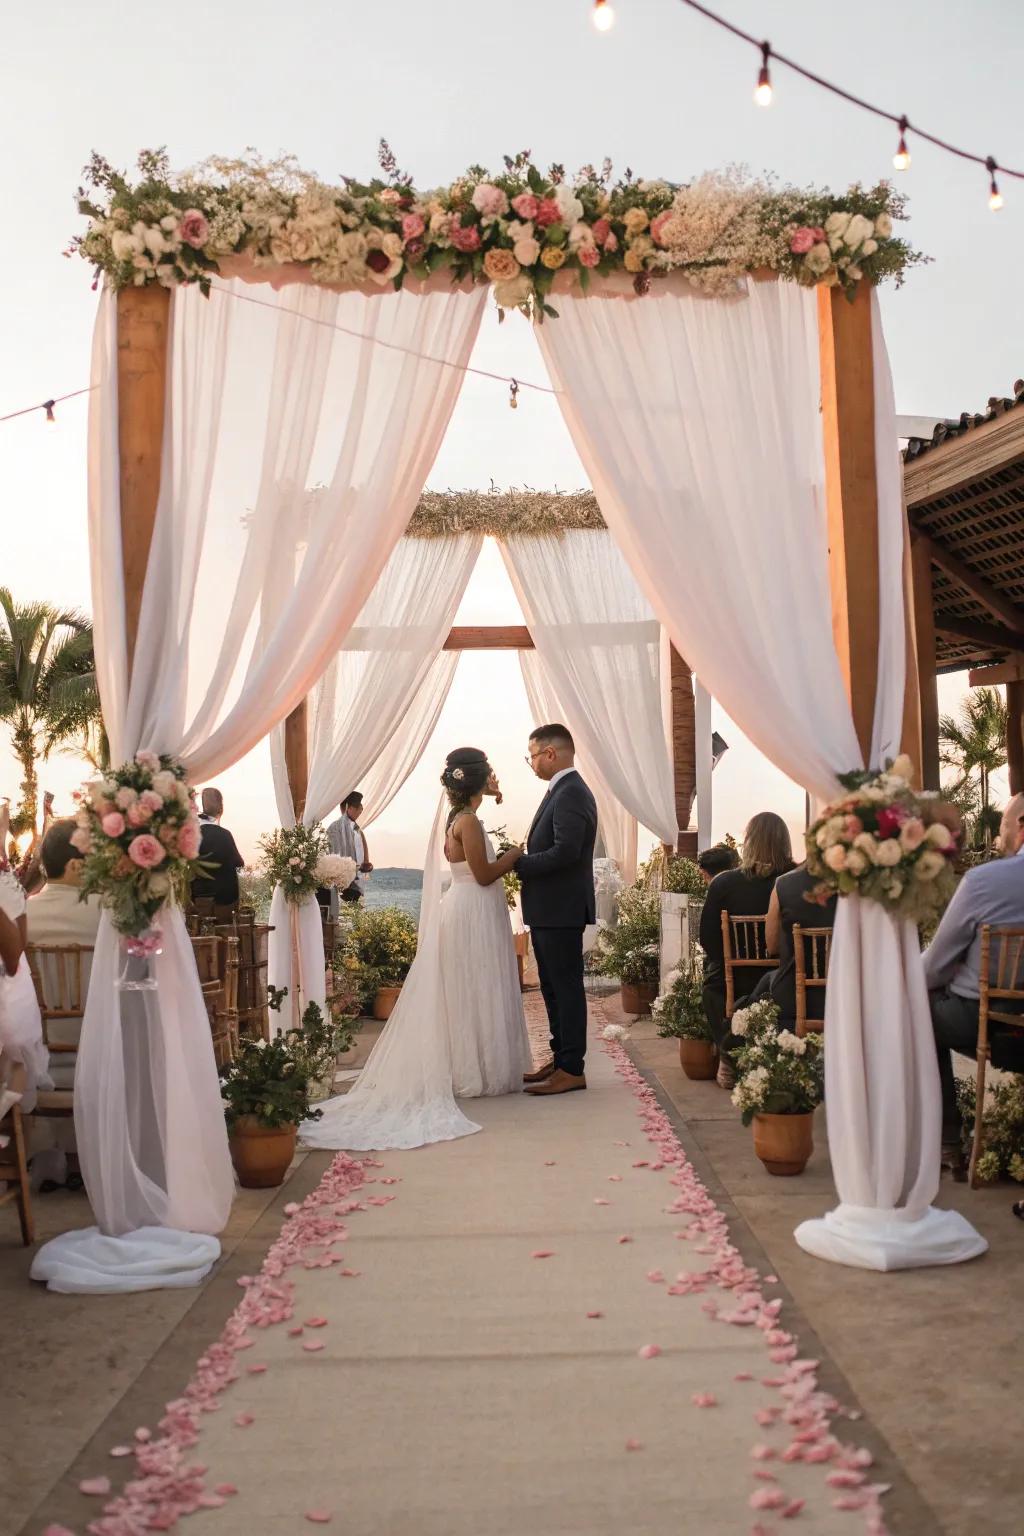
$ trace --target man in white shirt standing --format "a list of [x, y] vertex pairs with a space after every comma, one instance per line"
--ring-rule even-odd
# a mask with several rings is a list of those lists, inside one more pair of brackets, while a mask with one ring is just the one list
[[[363, 808], [363, 799], [360, 792], [354, 791], [348, 794], [339, 806], [341, 816], [327, 828], [327, 835], [332, 853], [353, 859], [360, 874], [370, 874], [374, 867], [369, 859], [365, 835], [357, 824]], [[340, 900], [352, 903], [358, 902], [364, 894], [362, 886], [357, 877], [348, 888], [340, 893]], [[332, 888], [330, 893], [331, 915], [337, 917], [339, 909], [339, 894], [336, 888]]]
[[977, 1049], [979, 1010], [980, 931], [983, 925], [1004, 926], [1024, 925], [1024, 794], [1013, 795], [1003, 815], [998, 842], [1002, 857], [969, 870], [961, 880], [923, 957], [942, 1085], [944, 1161], [959, 1167], [960, 1117], [956, 1099], [952, 1051], [973, 1057]]

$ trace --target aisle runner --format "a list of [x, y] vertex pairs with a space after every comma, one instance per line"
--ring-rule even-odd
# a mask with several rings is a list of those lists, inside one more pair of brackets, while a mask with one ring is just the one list
[[883, 1536], [885, 1528], [867, 1453], [846, 1443], [836, 1404], [817, 1390], [815, 1361], [802, 1359], [770, 1290], [730, 1246], [724, 1218], [697, 1180], [657, 1102], [620, 1047], [592, 1049], [588, 1092], [540, 1102], [520, 1095], [473, 1104], [485, 1131], [458, 1143], [357, 1162], [338, 1155], [319, 1187], [290, 1217], [258, 1276], [247, 1278], [238, 1310], [158, 1429], [111, 1453], [136, 1456], [135, 1480], [112, 1501], [103, 1475], [82, 1485], [105, 1510], [87, 1529], [105, 1536], [171, 1529], [182, 1514], [212, 1509], [210, 1530], [230, 1536], [298, 1531], [328, 1523], [352, 1536], [601, 1536], [606, 1533], [781, 1532]]

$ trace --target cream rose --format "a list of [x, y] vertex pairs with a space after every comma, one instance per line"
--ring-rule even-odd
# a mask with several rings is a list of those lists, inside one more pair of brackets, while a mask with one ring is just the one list
[[124, 230], [115, 230], [111, 237], [111, 248], [115, 257], [120, 261], [130, 260], [135, 256], [141, 254], [144, 248], [144, 243], [141, 237]]
[[872, 863], [877, 862], [878, 841], [872, 833], [865, 832], [856, 836], [854, 840], [854, 847], [863, 852]]
[[518, 308], [527, 303], [533, 291], [533, 283], [529, 276], [521, 272], [510, 280], [496, 282], [494, 288], [495, 301], [500, 308]]
[[540, 245], [536, 239], [529, 235], [517, 239], [513, 249], [513, 254], [517, 262], [522, 266], [533, 266], [538, 260], [540, 256]]
[[647, 228], [649, 221], [649, 216], [643, 208], [636, 207], [626, 210], [622, 220], [628, 237], [636, 236]]
[[824, 225], [825, 232], [830, 237], [844, 238], [851, 222], [852, 217], [851, 213], [838, 211], [828, 215]]
[[927, 829], [926, 840], [934, 848], [941, 850], [946, 850], [952, 847], [955, 841], [954, 837], [948, 828], [940, 823], [934, 823]]
[[893, 227], [892, 220], [888, 213], [883, 212], [877, 216], [874, 222], [875, 232], [877, 236], [884, 239], [888, 238], [892, 235]]
[[908, 754], [900, 754], [892, 764], [888, 774], [894, 777], [899, 778], [908, 783], [912, 781], [914, 774], [914, 763]]
[[907, 852], [912, 852], [919, 848], [926, 838], [926, 828], [919, 818], [913, 817], [903, 824], [900, 830], [899, 840], [903, 849]]
[[840, 844], [833, 844], [824, 851], [824, 861], [827, 867], [834, 872], [841, 872], [847, 867], [847, 850]]
[[846, 869], [855, 876], [861, 876], [870, 866], [870, 862], [866, 854], [859, 849], [853, 848], [848, 851], [846, 861]]
[[879, 866], [885, 868], [891, 868], [900, 862], [903, 856], [903, 850], [898, 839], [892, 838], [879, 842], [875, 856], [875, 863]]
[[936, 879], [945, 867], [945, 859], [940, 853], [927, 849], [918, 859], [914, 866], [914, 873], [917, 880], [928, 881]]
[[861, 214], [855, 214], [850, 220], [845, 231], [845, 243], [852, 248], [861, 247], [874, 233], [874, 222]]
[[811, 248], [804, 259], [807, 269], [813, 273], [819, 275], [824, 274], [832, 264], [832, 254], [827, 244], [820, 242]]

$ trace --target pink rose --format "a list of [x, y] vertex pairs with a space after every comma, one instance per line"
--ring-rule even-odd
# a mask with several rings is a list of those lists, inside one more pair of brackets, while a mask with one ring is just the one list
[[906, 813], [898, 807], [888, 807], [878, 813], [877, 820], [879, 836], [883, 838], [890, 838], [898, 835], [903, 824], [907, 819]]
[[389, 205], [397, 205], [401, 203], [402, 199], [402, 195], [397, 189], [391, 188], [385, 188], [379, 194], [380, 201]]
[[577, 259], [584, 268], [595, 268], [601, 260], [600, 253], [595, 245], [589, 242], [578, 245], [576, 252]]
[[599, 245], [603, 245], [611, 232], [611, 226], [610, 221], [603, 217], [596, 220], [592, 227], [593, 238]]
[[819, 243], [816, 229], [804, 226], [794, 231], [790, 241], [790, 249], [792, 253], [800, 255], [806, 254], [815, 244]]
[[103, 831], [109, 838], [116, 838], [122, 835], [125, 829], [125, 819], [118, 811], [112, 811], [102, 817], [101, 825]]
[[662, 235], [666, 225], [673, 216], [672, 210], [668, 210], [662, 213], [652, 220], [650, 226], [650, 233], [651, 237], [657, 245], [664, 246], [666, 242]]
[[856, 837], [864, 831], [863, 823], [860, 818], [854, 815], [850, 815], [845, 818], [844, 835], [846, 839], [852, 842]]
[[464, 253], [471, 253], [476, 251], [480, 248], [481, 240], [479, 229], [475, 226], [463, 228], [457, 216], [453, 221], [450, 233], [451, 242], [456, 249]]
[[402, 220], [402, 234], [405, 241], [411, 240], [423, 234], [425, 230], [425, 221], [419, 213], [407, 213]]
[[900, 841], [904, 851], [913, 852], [925, 842], [927, 835], [927, 830], [923, 822], [918, 817], [912, 817], [905, 822], [900, 831]]
[[141, 767], [151, 772], [156, 772], [160, 770], [160, 760], [158, 755], [148, 750], [144, 750], [137, 753], [135, 757], [136, 763]]
[[512, 199], [512, 208], [523, 221], [530, 221], [537, 218], [539, 209], [539, 200], [533, 193], [522, 193]]
[[133, 788], [126, 786], [117, 790], [115, 797], [116, 804], [121, 810], [126, 810], [135, 803], [138, 798], [137, 793]]
[[190, 209], [185, 212], [180, 223], [178, 233], [183, 242], [195, 248], [201, 248], [209, 237], [209, 227], [207, 219], [201, 211], [194, 209]]
[[181, 829], [178, 835], [178, 850], [181, 856], [187, 859], [196, 859], [199, 853], [201, 832], [199, 824], [197, 820], [190, 818]]
[[130, 807], [127, 812], [127, 820], [130, 827], [137, 828], [144, 826], [151, 818], [151, 812], [142, 804], [140, 800]]
[[139, 803], [152, 814], [163, 808], [164, 800], [160, 794], [153, 790], [146, 790], [141, 794]]
[[508, 199], [504, 191], [490, 183], [482, 182], [474, 190], [472, 197], [472, 204], [482, 217], [498, 217], [506, 213], [509, 208]]
[[142, 869], [148, 869], [155, 868], [165, 860], [165, 850], [157, 838], [145, 833], [134, 838], [128, 847], [128, 856], [135, 865]]
[[617, 237], [613, 231], [606, 238], [603, 243], [604, 250], [609, 253], [613, 253], [619, 249], [619, 242]]
[[425, 241], [421, 238], [413, 238], [406, 242], [405, 250], [407, 259], [411, 261], [417, 260], [423, 253], [425, 249]]
[[538, 203], [536, 212], [534, 216], [536, 223], [543, 228], [561, 221], [561, 212], [556, 201], [552, 198], [542, 198]]

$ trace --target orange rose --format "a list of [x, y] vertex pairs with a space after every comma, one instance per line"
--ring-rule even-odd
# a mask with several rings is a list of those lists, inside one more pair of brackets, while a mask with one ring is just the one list
[[506, 248], [496, 247], [489, 250], [485, 255], [483, 265], [486, 275], [494, 282], [509, 282], [520, 275], [521, 268], [512, 251]]

